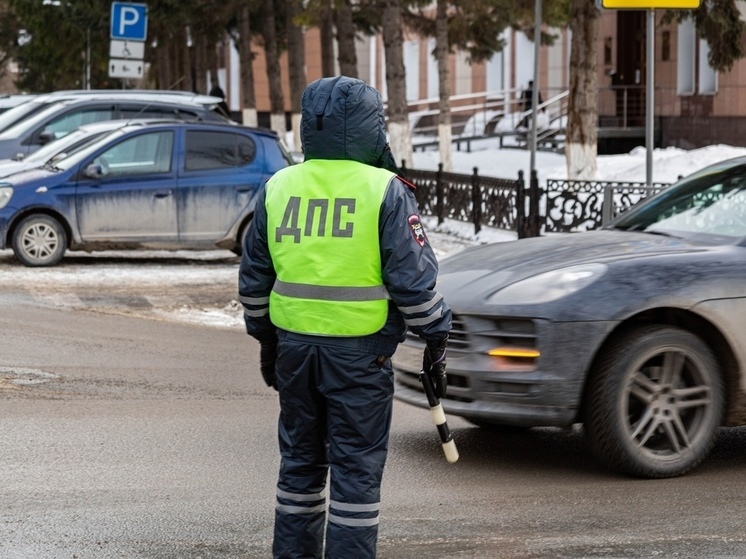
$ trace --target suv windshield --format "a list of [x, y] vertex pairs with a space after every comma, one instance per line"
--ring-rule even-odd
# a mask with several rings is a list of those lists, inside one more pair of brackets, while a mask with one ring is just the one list
[[0, 132], [4, 131], [25, 119], [48, 107], [48, 103], [41, 102], [30, 100], [6, 111], [0, 114]]
[[726, 167], [709, 167], [696, 173], [658, 194], [635, 209], [617, 219], [611, 226], [617, 229], [664, 234], [690, 239], [714, 242], [727, 242], [746, 237], [746, 164]]

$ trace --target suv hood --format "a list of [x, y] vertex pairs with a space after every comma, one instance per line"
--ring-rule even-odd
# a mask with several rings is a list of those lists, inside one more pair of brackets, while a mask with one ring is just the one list
[[560, 234], [555, 236], [533, 238], [482, 246], [469, 249], [444, 260], [440, 266], [438, 289], [448, 291], [468, 290], [472, 293], [487, 290], [492, 291], [525, 278], [558, 269], [588, 263], [608, 263], [614, 261], [647, 258], [665, 255], [706, 251], [710, 249], [710, 245], [695, 243], [683, 239], [643, 233], [609, 230], [580, 233]]

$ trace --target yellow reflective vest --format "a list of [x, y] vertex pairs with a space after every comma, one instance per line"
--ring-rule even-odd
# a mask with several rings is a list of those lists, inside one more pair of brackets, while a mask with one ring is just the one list
[[357, 162], [344, 160], [312, 160], [278, 171], [267, 183], [265, 201], [268, 246], [277, 277], [269, 301], [270, 320], [279, 328], [292, 332], [317, 335], [350, 337], [369, 335], [381, 329], [387, 319], [388, 295], [383, 284], [379, 240], [379, 213], [386, 189], [394, 173]]

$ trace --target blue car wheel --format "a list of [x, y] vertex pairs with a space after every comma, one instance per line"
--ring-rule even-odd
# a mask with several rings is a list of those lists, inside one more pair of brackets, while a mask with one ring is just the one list
[[59, 221], [50, 216], [42, 214], [34, 214], [23, 219], [15, 229], [13, 236], [13, 250], [16, 257], [26, 266], [34, 267], [53, 266], [61, 260], [67, 248], [67, 235]]

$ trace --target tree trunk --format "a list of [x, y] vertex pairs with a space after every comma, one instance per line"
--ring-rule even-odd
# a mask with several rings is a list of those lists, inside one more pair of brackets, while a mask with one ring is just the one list
[[264, 0], [263, 7], [263, 14], [262, 33], [264, 42], [270, 101], [270, 128], [276, 132], [281, 139], [285, 140], [286, 124], [284, 106], [284, 98], [281, 80], [281, 70], [279, 62], [279, 52], [276, 33], [275, 21], [274, 4], [272, 0]]
[[303, 28], [294, 21], [299, 14], [302, 8], [301, 0], [287, 0], [287, 6], [288, 54], [291, 118], [293, 144], [290, 148], [295, 151], [301, 151], [300, 131], [301, 109], [301, 98], [306, 85], [304, 38]]
[[599, 11], [596, 7], [595, 0], [573, 0], [570, 30], [572, 34], [570, 65], [570, 81], [565, 151], [566, 155], [568, 178], [572, 180], [595, 180], [597, 171], [597, 130], [598, 118], [597, 95], [597, 43], [599, 23]]
[[[169, 89], [172, 87], [171, 80], [171, 58], [169, 55], [169, 50], [166, 44], [160, 44], [156, 50], [158, 89]], [[161, 41], [158, 43], [162, 43], [165, 41]]]
[[258, 124], [255, 95], [253, 71], [253, 60], [254, 56], [251, 49], [252, 37], [250, 27], [250, 13], [248, 5], [244, 4], [240, 8], [238, 17], [239, 41], [240, 73], [243, 105], [242, 108], [242, 124], [246, 126], [251, 126], [256, 127]]
[[196, 93], [194, 78], [193, 55], [193, 49], [194, 47], [190, 40], [190, 31], [187, 26], [183, 31], [179, 40], [180, 45], [179, 45], [182, 55], [182, 74], [185, 76], [184, 89]]
[[217, 49], [222, 47], [222, 45], [211, 44], [205, 52], [206, 58], [206, 68], [209, 75], [210, 86], [212, 87], [218, 84], [218, 58]]
[[452, 171], [452, 123], [450, 101], [450, 84], [448, 30], [447, 10], [449, 5], [447, 0], [437, 0], [436, 25], [436, 55], [439, 78], [439, 102], [438, 131], [440, 160], [443, 165], [443, 170], [448, 172]]
[[322, 0], [322, 5], [320, 29], [322, 77], [331, 77], [335, 75], [334, 54], [334, 28], [333, 21], [332, 0]]
[[382, 32], [384, 45], [386, 68], [386, 78], [388, 98], [387, 114], [388, 118], [388, 129], [392, 154], [399, 165], [403, 159], [408, 167], [412, 167], [412, 146], [408, 116], [406, 93], [406, 77], [403, 59], [403, 39], [401, 9], [400, 0], [383, 0]]
[[207, 50], [211, 48], [214, 49], [215, 45], [210, 43], [205, 35], [200, 33], [196, 36], [196, 40], [193, 48], [194, 52], [194, 63], [196, 82], [196, 92], [206, 94], [210, 92], [207, 86]]
[[348, 0], [338, 0], [336, 9], [334, 11], [335, 23], [337, 32], [338, 60], [341, 75], [356, 78], [358, 77], [356, 50], [355, 47], [355, 29], [352, 14], [352, 10]]

